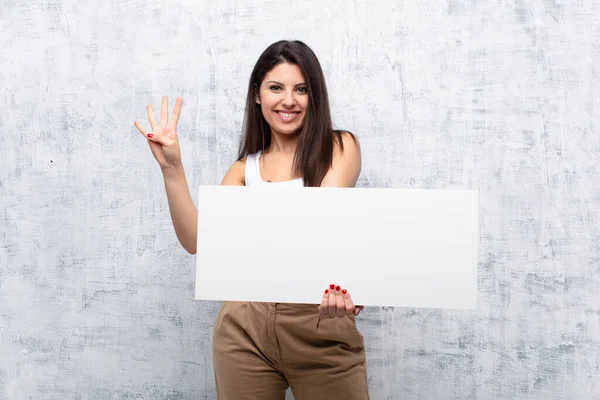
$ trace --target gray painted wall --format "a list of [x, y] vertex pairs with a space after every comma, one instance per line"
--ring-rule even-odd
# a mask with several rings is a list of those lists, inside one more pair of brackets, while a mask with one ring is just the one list
[[323, 9], [317, 1], [128, 1], [114, 2], [50, 0], [44, 2], [4, 0], [0, 6], [0, 299], [0, 399], [215, 399], [211, 357], [212, 326], [219, 304], [193, 301], [194, 259], [179, 246], [170, 222], [160, 171], [132, 120], [145, 118], [145, 103], [159, 105], [162, 94], [185, 97], [179, 130], [190, 185], [217, 184], [233, 160], [241, 125], [246, 83], [255, 60], [267, 45], [282, 38], [301, 38], [316, 51], [326, 72], [336, 125], [359, 134], [364, 154], [361, 187], [479, 188], [481, 192], [481, 250], [479, 270], [479, 310], [472, 312], [420, 309], [368, 309], [358, 318], [368, 350], [369, 378], [373, 399], [600, 399], [600, 140], [599, 127], [600, 3], [596, 1], [389, 1], [327, 2]]

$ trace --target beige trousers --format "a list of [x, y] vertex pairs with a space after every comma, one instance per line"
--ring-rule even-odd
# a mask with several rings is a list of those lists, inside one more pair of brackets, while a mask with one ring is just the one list
[[321, 315], [316, 305], [242, 302], [225, 302], [222, 307], [214, 325], [213, 358], [218, 400], [283, 400], [289, 385], [296, 400], [331, 400], [335, 399], [354, 400], [369, 400], [363, 337], [355, 325], [354, 316], [336, 317]]

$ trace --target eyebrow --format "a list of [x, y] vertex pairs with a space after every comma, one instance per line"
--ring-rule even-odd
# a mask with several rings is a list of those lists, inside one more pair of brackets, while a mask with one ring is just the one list
[[[285, 86], [285, 85], [277, 81], [268, 81], [267, 84], [269, 83], [273, 83], [277, 84], [281, 86]], [[300, 83], [294, 86], [296, 87], [304, 85], [306, 85], [306, 83], [304, 82], [302, 83]]]

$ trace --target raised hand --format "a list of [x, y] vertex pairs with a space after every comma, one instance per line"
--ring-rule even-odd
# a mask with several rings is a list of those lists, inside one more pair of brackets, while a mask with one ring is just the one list
[[157, 123], [151, 105], [146, 106], [151, 129], [150, 131], [144, 128], [141, 123], [136, 120], [134, 124], [139, 131], [147, 138], [152, 153], [162, 169], [181, 165], [181, 155], [177, 133], [177, 124], [181, 112], [182, 98], [178, 97], [175, 104], [171, 118], [168, 118], [168, 97], [163, 95], [161, 103], [160, 123]]
[[325, 290], [322, 297], [321, 303], [319, 307], [321, 313], [334, 317], [339, 317], [351, 314], [358, 316], [364, 307], [362, 306], [355, 306], [349, 292], [345, 289], [343, 289], [339, 286], [332, 284]]

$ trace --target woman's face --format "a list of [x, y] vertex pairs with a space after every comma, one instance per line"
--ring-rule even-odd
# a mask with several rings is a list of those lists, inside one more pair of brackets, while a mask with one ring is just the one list
[[260, 104], [263, 116], [270, 126], [273, 132], [286, 135], [296, 133], [303, 125], [308, 109], [308, 99], [307, 87], [305, 83], [304, 78], [298, 66], [283, 62], [276, 66], [266, 74], [261, 84], [256, 100], [257, 104]]

